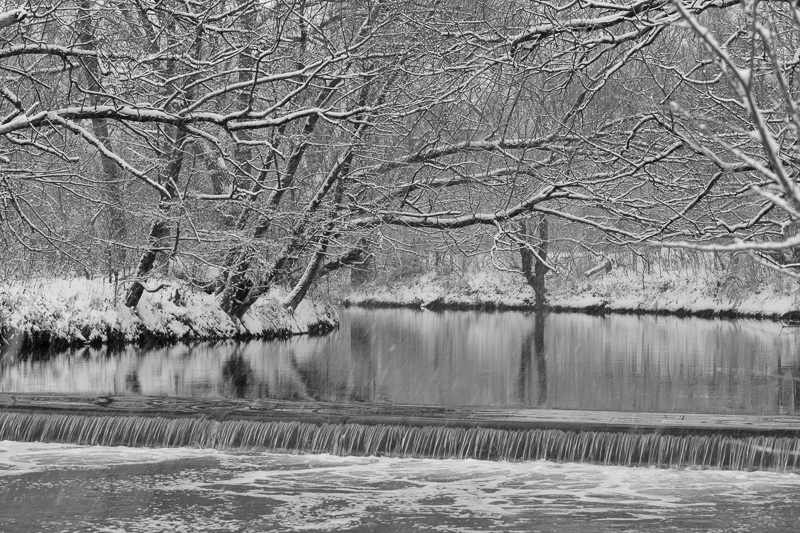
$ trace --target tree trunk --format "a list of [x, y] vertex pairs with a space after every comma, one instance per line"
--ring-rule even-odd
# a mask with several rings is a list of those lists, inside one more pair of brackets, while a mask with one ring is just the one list
[[[101, 163], [105, 185], [104, 194], [109, 207], [107, 221], [109, 243], [106, 253], [108, 264], [108, 274], [118, 276], [126, 261], [126, 250], [120, 243], [126, 240], [128, 235], [123, 206], [123, 173], [115, 162], [101, 154]], [[92, 1], [82, 0], [79, 6], [79, 18], [76, 24], [78, 44], [85, 50], [95, 51], [95, 26], [91, 15]], [[83, 59], [85, 78], [92, 105], [102, 104], [100, 94], [105, 90], [101, 84], [102, 72], [99, 61], [96, 57], [89, 56]], [[110, 151], [114, 151], [107, 119], [103, 118], [91, 118], [93, 135]]]
[[138, 304], [144, 291], [144, 285], [139, 279], [143, 278], [151, 271], [154, 264], [163, 239], [169, 236], [169, 228], [166, 220], [162, 219], [153, 223], [148, 240], [148, 248], [141, 258], [137, 268], [136, 277], [138, 278], [129, 289], [126, 296], [125, 305], [132, 308]]
[[[169, 159], [166, 169], [160, 171], [159, 182], [163, 184], [170, 196], [162, 195], [159, 201], [157, 219], [151, 228], [147, 243], [147, 247], [141, 257], [137, 267], [136, 278], [127, 292], [125, 306], [133, 308], [137, 306], [144, 291], [143, 281], [153, 269], [158, 253], [164, 250], [164, 239], [170, 235], [170, 226], [169, 215], [172, 208], [173, 200], [179, 198], [178, 184], [185, 157], [187, 134], [185, 130], [173, 126], [174, 140], [167, 135], [164, 150], [169, 149]], [[177, 70], [175, 60], [169, 60], [165, 68], [167, 78], [172, 80]], [[167, 96], [178, 89], [174, 83], [164, 86], [164, 95]], [[183, 102], [192, 101], [192, 89], [184, 93]], [[200, 41], [199, 38], [193, 52], [197, 59], [200, 55]], [[154, 41], [152, 47], [158, 48]]]
[[166, 170], [165, 176], [161, 179], [172, 198], [161, 197], [158, 208], [159, 212], [158, 218], [153, 224], [148, 240], [147, 248], [140, 259], [137, 269], [136, 278], [127, 292], [125, 305], [132, 308], [137, 306], [144, 290], [143, 279], [151, 272], [158, 254], [164, 249], [163, 240], [170, 235], [169, 219], [172, 203], [171, 199], [178, 196], [177, 184], [180, 174], [184, 157], [184, 142], [186, 135], [183, 130], [179, 130], [173, 145], [171, 160]]
[[[522, 270], [527, 282], [534, 290], [536, 309], [542, 309], [546, 304], [546, 291], [545, 278], [549, 268], [546, 263], [549, 234], [548, 221], [545, 215], [541, 214], [538, 218], [538, 244], [533, 245], [529, 244], [520, 248], [522, 263]], [[529, 219], [520, 222], [520, 231], [525, 239], [529, 241], [533, 234], [534, 228]]]
[[[127, 255], [125, 247], [121, 245], [127, 240], [128, 234], [123, 204], [124, 196], [122, 186], [123, 174], [120, 168], [110, 159], [101, 154], [101, 164], [105, 181], [104, 193], [109, 206], [108, 211], [107, 223], [109, 242], [107, 250], [108, 268], [108, 273], [117, 276], [125, 266]], [[113, 147], [106, 119], [92, 119], [93, 133], [108, 150], [113, 151]]]
[[363, 285], [372, 279], [374, 255], [370, 254], [366, 254], [363, 250], [359, 250], [359, 260], [351, 262], [351, 278], [350, 280], [351, 286], [357, 287]]
[[[226, 260], [227, 279], [223, 289], [220, 293], [220, 306], [232, 316], [240, 318], [259, 296], [267, 291], [272, 282], [286, 266], [293, 262], [291, 257], [281, 253], [274, 266], [260, 282], [258, 289], [253, 289], [253, 282], [247, 277], [254, 260], [253, 250], [236, 249]], [[264, 207], [266, 214], [277, 209], [285, 193], [293, 186], [294, 179], [311, 141], [311, 137], [316, 129], [320, 116], [316, 114], [310, 116], [306, 121], [300, 136], [301, 140], [291, 153], [283, 176], [279, 174], [277, 186]], [[336, 93], [344, 79], [338, 78], [328, 81], [316, 96], [315, 107], [323, 107]], [[270, 216], [261, 216], [252, 232], [255, 241], [266, 239], [271, 223]], [[363, 38], [370, 30], [371, 26], [383, 9], [380, 3], [371, 9], [367, 21], [358, 34]], [[305, 33], [301, 32], [300, 48], [305, 47]], [[249, 208], [243, 212], [244, 221], [249, 215]], [[366, 93], [370, 84], [365, 84], [362, 95]], [[240, 221], [239, 226], [244, 228], [244, 223]], [[362, 124], [358, 129], [363, 129], [366, 124]]]
[[234, 274], [228, 278], [228, 281], [219, 297], [220, 306], [229, 316], [240, 319], [252, 304], [250, 295], [253, 284], [251, 280], [246, 276], [249, 269], [249, 262], [235, 265], [236, 270]]
[[[254, 301], [249, 295], [253, 283], [248, 276], [254, 257], [254, 251], [249, 249], [240, 247], [233, 251], [226, 260], [227, 279], [222, 290], [219, 295], [221, 307], [232, 316], [240, 318]], [[307, 121], [302, 132], [303, 141], [295, 148], [290, 157], [284, 175], [280, 176], [276, 189], [267, 201], [264, 211], [268, 213], [277, 209], [286, 191], [292, 187], [295, 175], [310, 143], [310, 137], [314, 131], [319, 120], [318, 115], [312, 115]], [[270, 226], [271, 218], [262, 216], [257, 222], [253, 231], [253, 240], [262, 240], [267, 236]], [[340, 81], [336, 80], [321, 91], [315, 104], [320, 107], [331, 97]], [[243, 229], [252, 210], [247, 206], [237, 221], [237, 227]]]
[[283, 306], [288, 309], [294, 310], [305, 297], [311, 285], [315, 279], [326, 253], [328, 244], [326, 237], [320, 244], [312, 259], [307, 266], [301, 278], [296, 284], [291, 292], [283, 302]]

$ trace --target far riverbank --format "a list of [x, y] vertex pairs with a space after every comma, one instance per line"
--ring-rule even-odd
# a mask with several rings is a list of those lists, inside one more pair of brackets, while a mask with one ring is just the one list
[[[643, 274], [619, 268], [599, 277], [574, 280], [548, 280], [547, 309], [553, 311], [572, 311], [596, 314], [609, 313], [650, 314], [708, 317], [744, 317], [770, 319], [800, 319], [800, 283], [794, 279], [777, 277], [758, 283], [746, 283], [733, 279], [725, 280], [713, 275], [690, 275], [684, 272], [663, 272], [656, 274]], [[520, 275], [508, 272], [482, 271], [461, 276], [429, 274], [382, 283], [367, 284], [349, 292], [341, 299], [344, 305], [368, 307], [422, 307], [430, 309], [534, 310], [534, 293]]]

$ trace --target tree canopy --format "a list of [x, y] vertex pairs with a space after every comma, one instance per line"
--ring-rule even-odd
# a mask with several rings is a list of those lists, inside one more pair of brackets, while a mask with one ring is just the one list
[[206, 289], [215, 290], [229, 314], [240, 316], [258, 296], [278, 284], [289, 287], [285, 305], [294, 308], [317, 277], [362, 262], [375, 246], [400, 246], [412, 231], [445, 236], [449, 246], [466, 252], [514, 249], [540, 238], [518, 222], [539, 216], [551, 221], [549, 236], [584, 246], [665, 246], [752, 253], [759, 261], [791, 274], [794, 270], [800, 195], [797, 186], [799, 12], [793, 3], [721, 0], [507, 1], [330, 0], [30, 1], [22, 6], [6, 1], [0, 21], [0, 251], [5, 256], [31, 257], [90, 273], [118, 273], [130, 281], [126, 304], [136, 306], [146, 280], [175, 257], [185, 265], [213, 267], [220, 274]]

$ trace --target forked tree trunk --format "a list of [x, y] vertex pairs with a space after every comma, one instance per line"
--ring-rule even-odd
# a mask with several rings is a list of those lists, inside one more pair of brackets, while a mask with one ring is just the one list
[[[546, 304], [546, 289], [545, 280], [546, 274], [549, 269], [546, 263], [549, 234], [548, 221], [544, 214], [538, 216], [538, 245], [521, 246], [522, 271], [528, 284], [533, 288], [535, 297], [535, 308], [542, 309]], [[530, 237], [535, 229], [529, 219], [520, 223], [520, 230], [523, 235]]]
[[[226, 259], [227, 278], [224, 287], [219, 294], [220, 305], [229, 315], [240, 318], [260, 295], [265, 293], [276, 278], [294, 262], [292, 255], [281, 253], [270, 272], [258, 281], [258, 287], [253, 288], [253, 282], [248, 275], [255, 259], [253, 250], [237, 249]], [[314, 133], [320, 120], [320, 115], [315, 114], [308, 117], [300, 134], [301, 141], [292, 151], [283, 174], [278, 176], [277, 187], [268, 200], [263, 209], [267, 214], [277, 209], [286, 191], [290, 190], [293, 185], [294, 179], [307, 150], [311, 143], [311, 137]], [[336, 93], [345, 78], [337, 78], [327, 82], [317, 95], [315, 107], [323, 107]], [[261, 217], [256, 224], [252, 234], [255, 241], [263, 240], [267, 237], [271, 224], [270, 217]], [[358, 37], [362, 38], [366, 36], [384, 7], [380, 1], [370, 11], [368, 19], [359, 31]], [[305, 46], [305, 38], [301, 32], [301, 47]], [[369, 83], [362, 89], [364, 95], [368, 91]], [[315, 267], [314, 275], [319, 270], [321, 263]], [[366, 122], [358, 127], [363, 131]], [[300, 4], [301, 13], [304, 4]]]
[[[240, 318], [258, 297], [251, 295], [252, 282], [248, 276], [254, 257], [255, 251], [240, 246], [232, 252], [226, 260], [227, 279], [219, 294], [220, 306], [232, 317]], [[313, 115], [308, 118], [301, 135], [304, 140], [293, 150], [285, 171], [263, 210], [268, 213], [277, 210], [286, 191], [290, 190], [306, 151], [310, 144], [310, 139], [319, 121], [319, 116]], [[260, 217], [253, 230], [253, 239], [257, 241], [266, 238], [272, 221], [269, 217]], [[335, 92], [341, 80], [334, 80], [319, 93], [315, 105], [322, 106]], [[251, 209], [246, 207], [236, 224], [240, 229], [244, 228]], [[271, 283], [268, 279], [262, 283]]]

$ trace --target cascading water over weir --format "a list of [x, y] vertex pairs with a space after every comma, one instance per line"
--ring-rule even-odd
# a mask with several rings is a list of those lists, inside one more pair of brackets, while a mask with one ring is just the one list
[[503, 460], [510, 461], [547, 460], [561, 462], [585, 462], [610, 465], [714, 468], [744, 470], [800, 471], [800, 419], [792, 417], [728, 416], [541, 410], [472, 410], [447, 408], [261, 401], [202, 401], [168, 398], [106, 397], [97, 398], [0, 394], [0, 440], [35, 441], [97, 445], [163, 447], [191, 446], [222, 449], [266, 450], [357, 455]]

